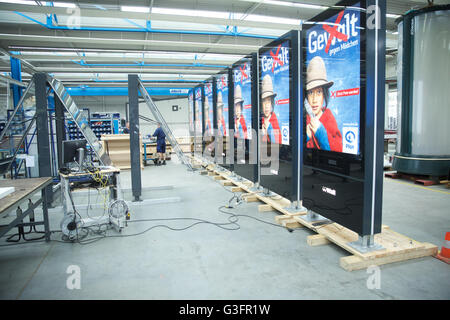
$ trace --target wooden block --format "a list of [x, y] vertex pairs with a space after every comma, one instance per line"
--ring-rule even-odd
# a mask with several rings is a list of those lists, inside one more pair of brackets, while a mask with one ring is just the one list
[[354, 255], [340, 258], [340, 265], [344, 270], [350, 271], [362, 269], [367, 268], [372, 265], [382, 265], [390, 263], [404, 261], [417, 258], [428, 256], [433, 256], [437, 254], [438, 250], [438, 246], [428, 243], [423, 243], [424, 247], [419, 250], [406, 252], [393, 255], [390, 255], [373, 259], [365, 259], [359, 256]]
[[214, 176], [214, 178], [213, 176], [214, 180], [223, 180], [225, 179], [221, 176]]
[[292, 219], [285, 219], [281, 220], [281, 225], [287, 228], [292, 229], [305, 227], [299, 223], [295, 220], [291, 218]]
[[213, 172], [209, 172], [211, 171], [207, 172], [208, 176], [214, 176], [217, 175]]
[[266, 204], [262, 204], [258, 206], [258, 211], [260, 212], [264, 212], [273, 211], [273, 209], [271, 205]]
[[224, 186], [234, 186], [233, 182], [227, 180], [223, 180], [219, 182]]
[[259, 200], [256, 195], [250, 194], [245, 197], [245, 201], [248, 203], [252, 202], [256, 202], [259, 201]]
[[242, 188], [238, 187], [232, 187], [231, 190], [233, 192], [242, 192], [243, 191]]
[[312, 235], [307, 237], [307, 241], [308, 245], [313, 246], [318, 246], [323, 245], [331, 243], [330, 242], [326, 237], [320, 234], [315, 234], [317, 235]]
[[291, 217], [286, 215], [277, 215], [279, 216], [275, 216], [275, 221], [280, 224], [282, 224], [280, 223], [284, 220], [288, 220], [292, 218]]

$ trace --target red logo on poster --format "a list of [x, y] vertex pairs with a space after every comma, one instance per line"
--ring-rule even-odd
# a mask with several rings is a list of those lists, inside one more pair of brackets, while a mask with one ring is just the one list
[[241, 83], [242, 85], [242, 81], [247, 78], [248, 78], [248, 76], [245, 71], [245, 64], [243, 69], [240, 65], [239, 68], [240, 70], [242, 75], [241, 78]]
[[277, 106], [278, 105], [289, 104], [289, 99], [283, 99], [276, 101]]
[[277, 63], [281, 66], [285, 65], [283, 64], [285, 63], [278, 58], [278, 57], [281, 46], [281, 44], [280, 44], [277, 49], [277, 51], [275, 55], [270, 50], [270, 54], [273, 59], [272, 69], [272, 73], [274, 72], [275, 64]]
[[337, 30], [341, 20], [342, 20], [345, 11], [341, 11], [338, 16], [336, 20], [334, 28], [327, 25], [323, 25], [323, 29], [329, 33], [330, 34], [325, 51], [327, 54], [329, 51], [329, 49], [332, 41], [335, 37], [346, 42], [347, 40], [348, 42], [348, 36], [342, 33]]
[[353, 89], [348, 89], [336, 91], [331, 91], [331, 98], [336, 98], [349, 96], [358, 95], [360, 94], [360, 89], [358, 88], [351, 88]]

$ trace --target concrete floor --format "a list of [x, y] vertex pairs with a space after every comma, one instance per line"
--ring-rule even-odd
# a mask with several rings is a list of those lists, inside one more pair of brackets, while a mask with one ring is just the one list
[[[0, 299], [450, 299], [450, 269], [448, 265], [432, 257], [428, 257], [381, 266], [381, 288], [371, 290], [366, 286], [369, 275], [366, 270], [348, 272], [339, 267], [339, 258], [350, 254], [333, 244], [317, 247], [308, 246], [305, 238], [313, 233], [305, 228], [291, 233], [283, 229], [243, 217], [239, 221], [240, 229], [235, 231], [224, 230], [210, 224], [197, 225], [184, 231], [175, 231], [159, 227], [137, 236], [118, 238], [108, 238], [86, 245], [55, 242], [28, 243], [14, 246], [0, 247]], [[217, 210], [233, 195], [210, 177], [188, 172], [173, 159], [167, 166], [145, 168], [142, 177], [143, 187], [173, 186], [172, 190], [145, 190], [143, 199], [168, 199], [169, 203], [145, 203], [141, 206], [132, 206], [131, 219], [194, 217], [216, 222], [227, 222], [227, 216]], [[416, 240], [430, 242], [442, 247], [445, 232], [450, 230], [450, 191], [442, 186], [423, 188], [395, 180], [384, 179], [383, 223], [395, 230]], [[134, 234], [156, 225], [164, 224], [177, 228], [188, 226], [192, 221], [160, 221], [152, 222], [130, 223], [121, 235]], [[243, 203], [235, 212], [274, 222], [275, 212], [258, 213], [256, 203]], [[81, 276], [81, 289], [70, 290], [65, 286], [69, 275], [66, 271], [70, 265], [79, 266]], [[62, 214], [60, 209], [50, 211], [51, 230], [58, 230]], [[124, 171], [122, 175], [122, 187], [130, 188], [130, 172]], [[86, 196], [81, 194], [76, 197], [76, 203], [86, 203]], [[61, 233], [56, 233], [51, 238], [61, 240]], [[13, 217], [0, 219], [1, 225]], [[90, 210], [91, 216], [100, 210]], [[109, 235], [118, 235], [112, 229]], [[0, 245], [6, 244], [1, 238]], [[84, 216], [85, 210], [79, 210]]]

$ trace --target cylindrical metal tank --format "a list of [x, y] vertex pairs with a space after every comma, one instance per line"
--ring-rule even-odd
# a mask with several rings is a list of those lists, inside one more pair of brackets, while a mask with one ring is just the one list
[[393, 162], [393, 168], [400, 172], [436, 176], [448, 175], [450, 166], [450, 5], [442, 5], [428, 7], [423, 9], [410, 11], [397, 20], [399, 37], [397, 73], [398, 105], [398, 132], [397, 147]]

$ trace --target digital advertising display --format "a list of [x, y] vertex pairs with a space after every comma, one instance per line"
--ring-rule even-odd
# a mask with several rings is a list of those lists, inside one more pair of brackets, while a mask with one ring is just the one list
[[213, 132], [214, 128], [213, 123], [213, 83], [211, 82], [207, 82], [204, 87], [205, 99], [204, 113], [205, 121], [205, 133], [209, 135], [209, 136], [213, 136]]
[[202, 137], [203, 133], [203, 126], [202, 97], [202, 91], [201, 87], [199, 87], [195, 89], [194, 109], [195, 109], [195, 120], [196, 118], [195, 124], [196, 136]]
[[218, 136], [229, 136], [229, 118], [228, 97], [229, 91], [228, 84], [228, 74], [221, 74], [216, 78], [217, 100], [217, 120]]
[[234, 122], [235, 138], [252, 140], [252, 95], [251, 62], [249, 61], [237, 66], [233, 68], [234, 86]]
[[192, 90], [190, 90], [188, 96], [188, 104], [189, 122], [189, 129], [190, 133], [194, 133], [195, 131], [194, 122], [195, 124], [194, 113], [194, 94]]
[[260, 87], [261, 103], [260, 107], [261, 113], [261, 121], [260, 126], [263, 142], [266, 141], [273, 143], [285, 145], [289, 145], [290, 133], [290, 126], [289, 124], [290, 114], [290, 46], [289, 41], [285, 41], [273, 48], [261, 53], [260, 58], [261, 66], [260, 64], [261, 72]]
[[306, 148], [345, 153], [356, 155], [360, 154], [360, 70], [361, 32], [361, 20], [359, 11], [350, 8], [346, 8], [330, 18], [308, 29], [306, 33], [306, 74], [304, 103], [306, 118]]

